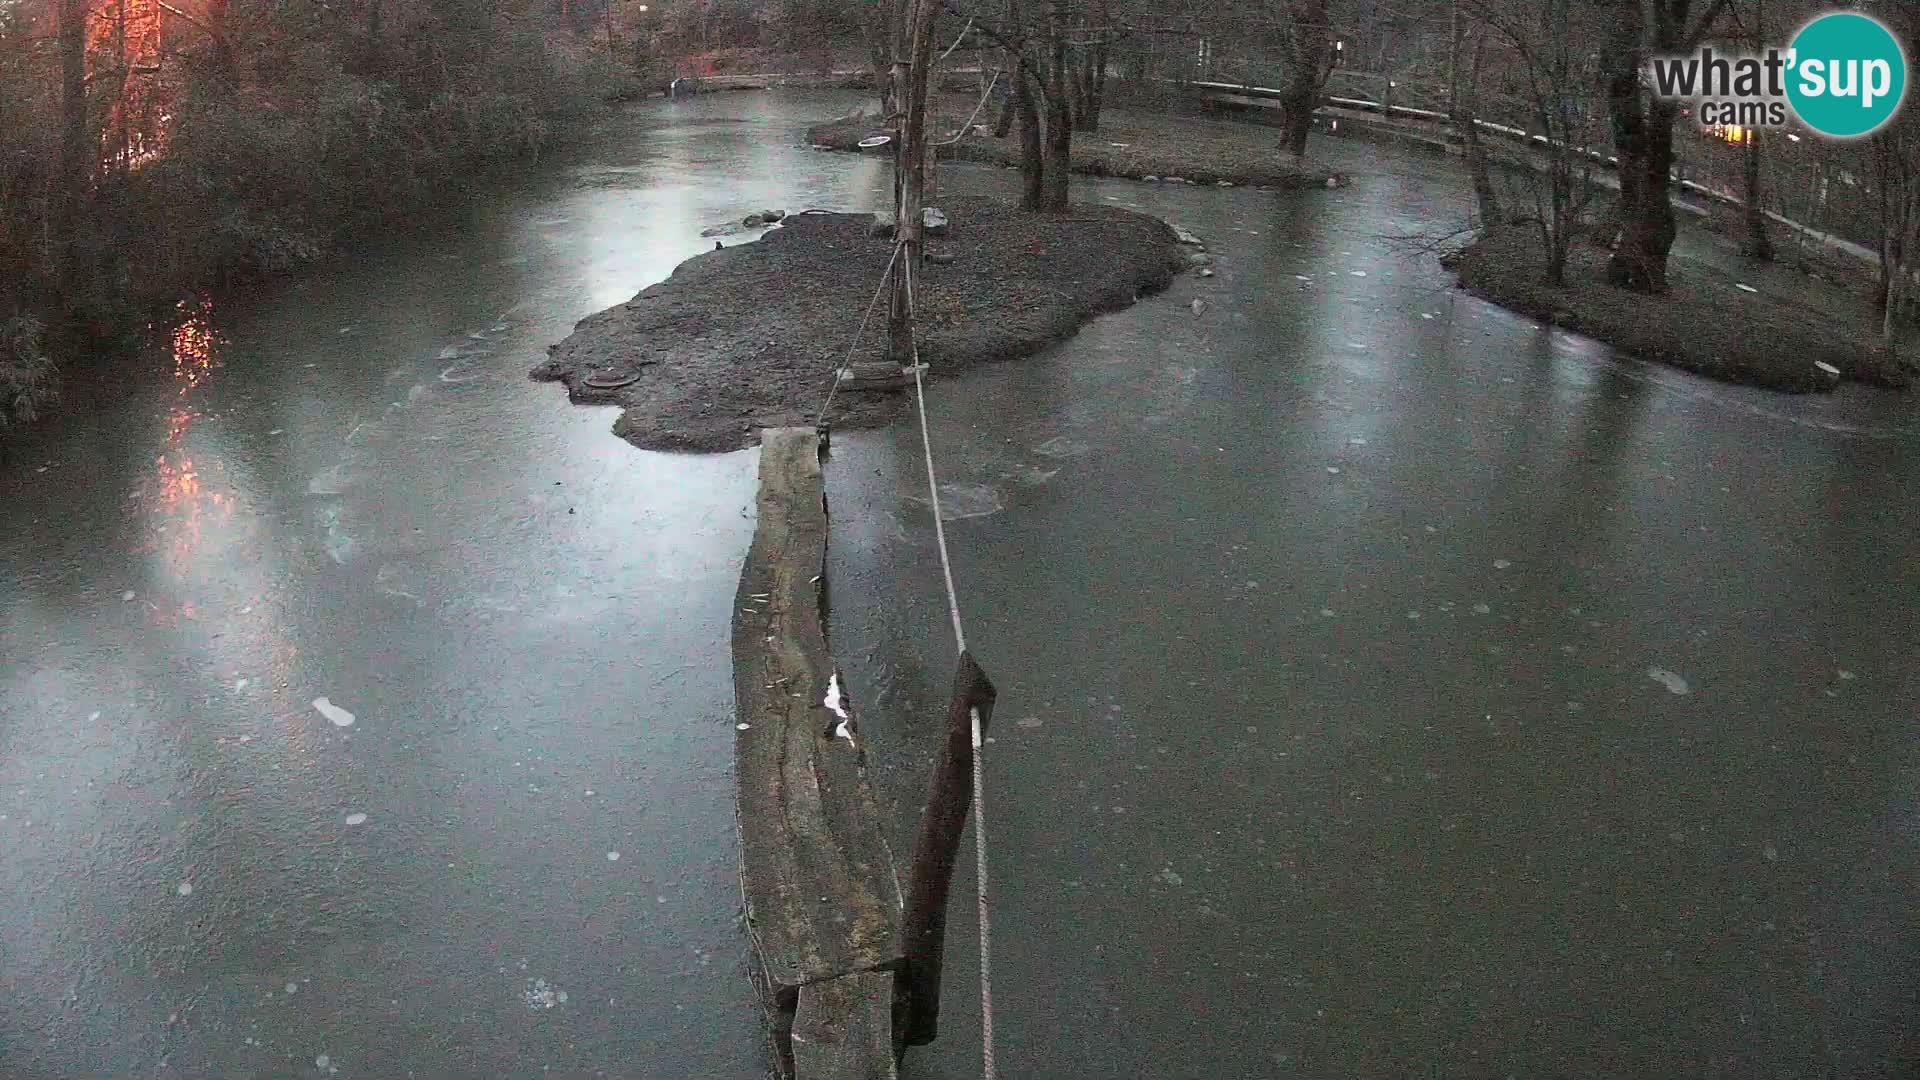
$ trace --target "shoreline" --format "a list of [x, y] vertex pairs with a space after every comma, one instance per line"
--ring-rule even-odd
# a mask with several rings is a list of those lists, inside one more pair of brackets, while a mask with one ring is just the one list
[[1670, 262], [1671, 291], [1663, 296], [1646, 296], [1615, 288], [1604, 282], [1604, 253], [1579, 245], [1569, 255], [1565, 288], [1547, 286], [1539, 240], [1530, 226], [1506, 226], [1484, 234], [1442, 262], [1457, 275], [1458, 287], [1480, 298], [1554, 326], [1581, 333], [1633, 357], [1658, 362], [1726, 382], [1797, 394], [1831, 391], [1842, 379], [1899, 390], [1911, 383], [1914, 370], [1859, 327], [1839, 324], [1825, 313], [1774, 294], [1751, 291], [1709, 267], [1677, 257]]
[[[583, 319], [529, 374], [536, 380], [562, 383], [574, 404], [621, 405], [614, 433], [643, 449], [701, 453], [726, 452], [752, 446], [762, 428], [812, 426], [885, 272], [894, 245], [870, 214], [805, 213], [788, 217], [758, 241], [697, 254], [631, 300]], [[1106, 206], [1078, 206], [1064, 215], [1035, 215], [987, 198], [955, 198], [943, 201], [952, 224], [948, 236], [927, 239], [927, 253], [938, 258], [915, 268], [921, 357], [935, 379], [986, 363], [1025, 358], [1074, 333], [1096, 315], [1120, 309], [1165, 288], [1195, 257], [1173, 227], [1155, 217]], [[838, 427], [869, 428], [888, 424], [908, 399], [900, 393], [839, 392], [829, 421]], [[877, 318], [852, 352], [853, 363], [880, 362], [885, 352], [884, 318]], [[592, 373], [636, 377], [629, 385], [600, 390], [585, 384]]]
[[[1071, 171], [1076, 174], [1157, 182], [1296, 189], [1346, 187], [1350, 181], [1346, 175], [1309, 161], [1296, 162], [1278, 149], [1275, 132], [1255, 124], [1204, 120], [1112, 108], [1103, 118], [1100, 131], [1074, 133]], [[1013, 134], [1003, 138], [977, 133], [992, 122], [990, 111], [983, 111], [973, 132], [939, 148], [940, 159], [1017, 168], [1020, 163], [1020, 142]], [[858, 115], [827, 120], [808, 129], [807, 138], [812, 146], [832, 151], [859, 153], [858, 141], [870, 135], [891, 133], [874, 119]], [[965, 122], [974, 102], [969, 101], [966, 108], [954, 111], [955, 102], [942, 102], [929, 117], [929, 128], [943, 139], [952, 137]]]

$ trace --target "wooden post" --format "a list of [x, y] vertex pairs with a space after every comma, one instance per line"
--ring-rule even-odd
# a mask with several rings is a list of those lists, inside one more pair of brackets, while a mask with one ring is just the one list
[[973, 756], [971, 713], [977, 709], [984, 738], [997, 692], [969, 653], [962, 652], [955, 675], [945, 736], [918, 834], [904, 913], [903, 934], [906, 1019], [898, 1026], [907, 1045], [925, 1045], [937, 1037], [947, 903], [956, 857], [971, 805]]

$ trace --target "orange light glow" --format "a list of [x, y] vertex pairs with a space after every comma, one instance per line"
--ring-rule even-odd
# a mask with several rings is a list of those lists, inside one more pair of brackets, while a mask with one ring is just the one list
[[1709, 128], [1708, 133], [1714, 137], [1736, 145], [1745, 143], [1751, 140], [1754, 134], [1753, 129], [1730, 125]]
[[115, 78], [119, 84], [108, 107], [108, 121], [101, 129], [103, 164], [136, 170], [161, 157], [166, 144], [169, 115], [165, 102], [170, 93], [160, 77], [165, 51], [164, 35], [166, 14], [159, 0], [111, 0], [98, 6], [91, 18], [89, 34], [90, 78]]
[[211, 300], [203, 296], [190, 300], [183, 299], [175, 307], [181, 315], [171, 335], [171, 351], [176, 381], [180, 383], [180, 396], [185, 397], [189, 392], [203, 383], [210, 372], [219, 366], [218, 348], [222, 343], [210, 322]]
[[[217, 456], [213, 462], [214, 478], [197, 464], [188, 437], [202, 413], [186, 399], [169, 409], [165, 440], [161, 454], [155, 459], [151, 483], [146, 488], [146, 502], [158, 523], [154, 547], [175, 577], [188, 577], [208, 538], [205, 527], [210, 520], [220, 526], [216, 535], [224, 535], [236, 509], [219, 475], [225, 468]], [[207, 297], [193, 297], [176, 304], [177, 318], [171, 331], [169, 355], [180, 398], [187, 399], [221, 366], [220, 349], [224, 343], [211, 323], [212, 305]], [[170, 617], [192, 618], [190, 610], [164, 614]]]

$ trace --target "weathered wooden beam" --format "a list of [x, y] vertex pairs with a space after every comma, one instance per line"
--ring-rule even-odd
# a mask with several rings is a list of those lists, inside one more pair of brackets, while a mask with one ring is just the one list
[[[900, 891], [876, 805], [865, 779], [857, 723], [828, 649], [823, 610], [827, 519], [817, 431], [807, 427], [763, 431], [756, 533], [743, 571], [732, 623], [737, 715], [735, 757], [746, 927], [755, 956], [753, 970], [766, 1006], [775, 1061], [786, 1078], [802, 1065], [793, 1038], [811, 987], [856, 975], [895, 971], [903, 962], [900, 940]], [[866, 999], [816, 990], [807, 1023], [853, 1031], [865, 1020], [830, 1015], [828, 1004]], [[869, 1076], [861, 1071], [800, 1072], [801, 1080]]]
[[904, 1044], [923, 1045], [937, 1038], [947, 905], [956, 856], [972, 802], [972, 714], [977, 710], [983, 738], [990, 720], [997, 692], [970, 654], [962, 651], [954, 679], [944, 739], [920, 825], [910, 876], [904, 923], [906, 964], [901, 976], [904, 987]]
[[892, 972], [864, 972], [802, 986], [790, 1038], [797, 1076], [809, 1080], [826, 1076], [851, 1080], [893, 1080], [897, 1077], [892, 1018], [895, 998], [895, 981]]

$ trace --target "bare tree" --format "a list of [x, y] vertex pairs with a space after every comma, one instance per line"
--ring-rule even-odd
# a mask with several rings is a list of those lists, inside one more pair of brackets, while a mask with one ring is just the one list
[[1676, 233], [1670, 190], [1675, 155], [1673, 134], [1680, 107], [1676, 101], [1652, 96], [1640, 75], [1650, 55], [1682, 53], [1695, 49], [1732, 0], [1595, 0], [1609, 22], [1601, 53], [1602, 73], [1620, 178], [1620, 235], [1607, 272], [1610, 283], [1635, 291], [1663, 294], [1667, 288], [1667, 262]]
[[912, 308], [909, 281], [910, 266], [920, 253], [926, 172], [929, 151], [926, 128], [934, 31], [941, 0], [907, 0], [899, 36], [905, 43], [905, 50], [894, 63], [894, 95], [903, 105], [896, 156], [896, 227], [902, 250], [894, 265], [889, 324], [889, 354], [903, 365], [911, 363], [913, 348]]
[[1526, 176], [1549, 284], [1563, 285], [1570, 250], [1583, 231], [1585, 215], [1593, 197], [1591, 144], [1598, 134], [1597, 110], [1591, 94], [1594, 75], [1585, 43], [1590, 40], [1589, 7], [1580, 0], [1460, 0], [1459, 11], [1474, 42], [1473, 56], [1455, 111], [1465, 141], [1482, 228], [1501, 225], [1501, 208], [1491, 177], [1476, 115], [1483, 77], [1492, 72], [1510, 92], [1512, 113], [1524, 119], [1530, 136]]
[[70, 294], [80, 259], [77, 250], [81, 208], [97, 153], [90, 144], [86, 87], [87, 75], [86, 28], [90, 7], [88, 0], [57, 0], [57, 30], [61, 72], [59, 168], [56, 184], [54, 234], [61, 249], [59, 274]]
[[1287, 78], [1281, 108], [1282, 147], [1296, 158], [1304, 157], [1323, 88], [1331, 71], [1333, 52], [1328, 0], [1290, 0], [1280, 8], [1286, 24], [1284, 37]]
[[1872, 137], [1880, 200], [1881, 228], [1881, 266], [1880, 301], [1882, 309], [1881, 336], [1890, 343], [1895, 341], [1911, 310], [1913, 268], [1910, 260], [1920, 238], [1920, 130], [1904, 115]]
[[[1464, 73], [1464, 83], [1456, 77], [1453, 98], [1453, 122], [1462, 140], [1465, 158], [1474, 192], [1479, 223], [1482, 228], [1490, 228], [1501, 220], [1501, 206], [1492, 178], [1489, 158], [1478, 115], [1482, 77], [1488, 44], [1486, 31], [1474, 31], [1472, 58]], [[1456, 51], [1459, 44], [1456, 30]]]
[[1014, 84], [1009, 116], [1021, 126], [1023, 207], [1034, 210], [1063, 212], [1069, 204], [1072, 139], [1076, 125], [1076, 102], [1086, 84], [1084, 53], [1098, 52], [1111, 33], [1111, 26], [1093, 21], [1075, 0], [1038, 0], [1038, 11], [1017, 0], [1004, 0], [997, 11], [983, 11], [956, 0], [942, 0], [948, 11], [971, 18], [982, 34], [1002, 48]]
[[1073, 76], [1073, 114], [1075, 131], [1092, 133], [1099, 130], [1108, 73], [1110, 50], [1116, 36], [1110, 0], [1093, 0], [1088, 21], [1083, 31], [1087, 38]]
[[[1763, 204], [1763, 129], [1748, 127], [1741, 131], [1743, 216], [1744, 234], [1741, 251], [1750, 257], [1763, 261], [1772, 261], [1775, 253]], [[1766, 0], [1754, 0], [1750, 18], [1744, 18], [1747, 46], [1756, 53], [1767, 47], [1766, 32]], [[1733, 14], [1739, 19], [1742, 13], [1735, 7]]]

